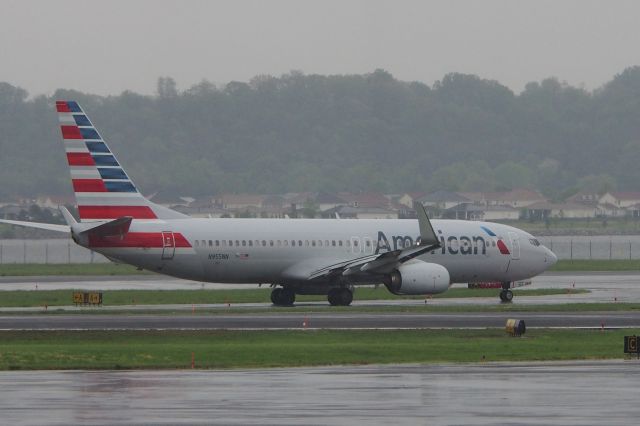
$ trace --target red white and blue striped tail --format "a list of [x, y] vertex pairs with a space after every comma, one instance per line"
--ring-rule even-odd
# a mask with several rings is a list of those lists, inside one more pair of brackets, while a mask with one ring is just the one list
[[122, 217], [130, 217], [137, 220], [177, 219], [185, 216], [179, 213], [155, 204], [143, 197], [115, 157], [80, 106], [74, 101], [56, 101], [56, 105], [65, 149], [69, 166], [80, 218], [82, 222], [113, 220]]

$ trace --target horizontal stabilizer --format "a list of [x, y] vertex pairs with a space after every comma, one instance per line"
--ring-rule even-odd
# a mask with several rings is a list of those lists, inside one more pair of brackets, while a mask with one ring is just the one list
[[125, 217], [122, 217], [83, 231], [79, 234], [81, 234], [99, 237], [120, 236], [124, 235], [128, 232], [133, 218], [129, 216]]

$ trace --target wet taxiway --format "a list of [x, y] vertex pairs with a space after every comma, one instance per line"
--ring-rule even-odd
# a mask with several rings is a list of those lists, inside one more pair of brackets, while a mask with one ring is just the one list
[[0, 415], [3, 423], [15, 425], [120, 424], [214, 424], [237, 425], [313, 424], [334, 425], [350, 424], [401, 425], [487, 425], [502, 424], [525, 425], [626, 425], [635, 423], [640, 413], [638, 383], [640, 379], [640, 364], [633, 359], [628, 361], [451, 365], [362, 366], [228, 371], [192, 371], [0, 372]]

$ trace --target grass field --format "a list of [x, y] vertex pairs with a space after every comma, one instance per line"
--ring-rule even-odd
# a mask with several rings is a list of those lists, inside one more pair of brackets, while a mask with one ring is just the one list
[[[226, 304], [249, 303], [270, 303], [270, 288], [257, 289], [238, 290], [116, 290], [103, 292], [103, 306], [171, 304]], [[31, 291], [0, 291], [0, 307], [29, 307], [46, 306], [51, 307], [72, 305], [72, 298], [73, 290], [36, 290]], [[438, 298], [477, 297], [497, 297], [499, 289], [476, 289], [454, 288], [442, 294], [433, 297]], [[401, 298], [390, 293], [384, 287], [372, 288], [356, 288], [355, 299], [360, 300], [393, 300]], [[567, 290], [563, 289], [538, 289], [532, 290], [516, 289], [514, 293], [516, 297], [561, 294], [566, 294]], [[320, 301], [326, 301], [326, 296], [299, 296], [295, 299], [299, 302]], [[424, 299], [424, 297], [412, 296], [402, 296], [403, 298]], [[573, 293], [583, 293], [587, 290], [572, 290]]]
[[95, 263], [91, 264], [4, 264], [0, 265], [0, 276], [54, 276], [113, 275], [143, 275], [152, 274], [151, 272], [141, 271], [130, 265], [111, 263]]
[[551, 271], [562, 272], [585, 272], [604, 271], [621, 272], [640, 271], [640, 260], [627, 260], [561, 260], [549, 270]]
[[133, 332], [93, 331], [43, 332], [37, 331], [0, 331], [0, 370], [63, 369], [165, 369], [190, 368], [193, 353], [196, 368], [242, 368], [287, 367], [348, 364], [464, 362], [599, 359], [623, 358], [623, 336], [640, 332], [636, 330], [605, 331], [533, 329], [521, 338], [510, 337], [501, 329], [482, 330], [405, 330], [387, 331], [375, 330], [353, 331], [314, 330], [298, 331], [158, 331]]
[[[78, 276], [89, 275], [145, 275], [154, 274], [151, 272], [138, 270], [134, 267], [129, 265], [110, 263], [95, 263], [93, 264], [4, 264], [0, 265], [0, 276], [20, 276], [73, 275]], [[557, 264], [552, 267], [550, 271], [640, 271], [640, 260], [560, 260]]]

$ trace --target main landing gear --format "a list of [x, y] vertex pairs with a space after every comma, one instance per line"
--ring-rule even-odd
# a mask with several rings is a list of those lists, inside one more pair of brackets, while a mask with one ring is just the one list
[[511, 285], [510, 286], [510, 282], [502, 282], [502, 289], [499, 296], [502, 302], [504, 303], [508, 303], [512, 302], [513, 297], [513, 293], [510, 289]]
[[349, 306], [353, 300], [353, 295], [352, 291], [348, 288], [344, 287], [336, 287], [329, 290], [328, 295], [328, 299], [329, 303], [333, 306]]
[[295, 301], [295, 294], [294, 290], [284, 287], [286, 288], [276, 288], [272, 291], [271, 296], [271, 300], [274, 305], [279, 306], [292, 306]]

